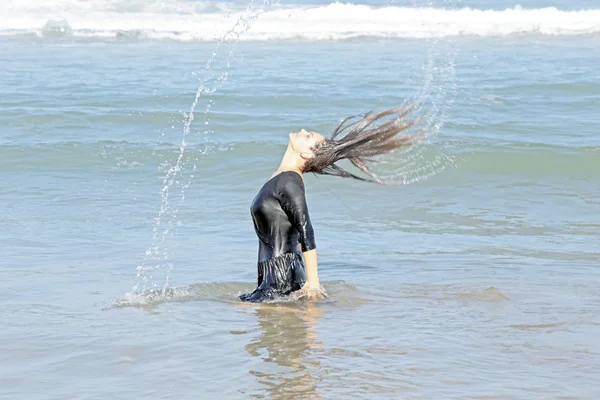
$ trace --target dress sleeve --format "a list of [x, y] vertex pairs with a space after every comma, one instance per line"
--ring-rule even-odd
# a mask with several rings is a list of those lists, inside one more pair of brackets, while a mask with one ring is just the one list
[[293, 173], [291, 178], [287, 179], [283, 186], [280, 201], [281, 206], [287, 215], [291, 223], [296, 229], [299, 235], [299, 240], [303, 253], [316, 248], [314, 232], [309, 215], [305, 195], [304, 185], [301, 178], [298, 174]]

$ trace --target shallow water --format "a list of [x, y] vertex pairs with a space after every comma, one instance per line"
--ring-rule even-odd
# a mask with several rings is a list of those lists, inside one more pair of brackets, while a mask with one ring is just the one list
[[[225, 46], [205, 71], [216, 43], [197, 41], [30, 36], [16, 33], [0, 37], [0, 86], [0, 141], [2, 277], [0, 281], [0, 315], [5, 327], [0, 334], [0, 396], [6, 398], [178, 398], [196, 395], [205, 398], [502, 398], [597, 398], [600, 358], [600, 244], [600, 138], [599, 46], [596, 35], [530, 35], [446, 38], [439, 41], [364, 37], [350, 40], [289, 40], [240, 42], [229, 58]], [[278, 164], [288, 132], [304, 128], [328, 133], [343, 116], [397, 104], [421, 91], [428, 74], [433, 74], [439, 102], [448, 106], [443, 125], [423, 157], [430, 162], [435, 154], [450, 155], [437, 175], [410, 185], [386, 187], [327, 177], [306, 176], [307, 196], [319, 248], [321, 279], [330, 296], [321, 303], [291, 302], [257, 305], [239, 304], [235, 296], [253, 289], [257, 245], [249, 213], [250, 201]], [[183, 157], [165, 203], [163, 179], [178, 159], [185, 118], [201, 78], [212, 85], [224, 70], [229, 75], [216, 92], [200, 98]], [[435, 55], [438, 76], [425, 66], [428, 53]], [[132, 291], [140, 265], [150, 266], [137, 281], [140, 292]], [[390, 166], [410, 175], [412, 169], [398, 160]], [[593, 8], [594, 4], [581, 2], [557, 7]], [[488, 7], [500, 10], [515, 5], [497, 2]]]

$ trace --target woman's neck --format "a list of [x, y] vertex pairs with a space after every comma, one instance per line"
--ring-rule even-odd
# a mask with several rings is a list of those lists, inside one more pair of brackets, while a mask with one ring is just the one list
[[289, 171], [294, 171], [302, 175], [302, 168], [304, 164], [304, 159], [292, 148], [289, 143], [288, 146], [280, 164], [276, 172]]

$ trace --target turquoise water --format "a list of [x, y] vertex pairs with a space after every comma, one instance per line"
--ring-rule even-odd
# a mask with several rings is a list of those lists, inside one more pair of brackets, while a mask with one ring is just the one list
[[[2, 247], [0, 393], [3, 398], [318, 398], [597, 398], [600, 357], [599, 233], [600, 179], [600, 49], [593, 2], [521, 2], [531, 25], [508, 23], [521, 15], [513, 2], [434, 3], [434, 11], [422, 18], [437, 26], [424, 36], [421, 22], [396, 30], [393, 19], [415, 10], [410, 3], [370, 3], [372, 10], [346, 5], [331, 15], [318, 1], [272, 5], [227, 42], [215, 42], [194, 29], [201, 21], [212, 21], [224, 31], [235, 23], [246, 3], [157, 2], [149, 4], [65, 0], [56, 5], [8, 2], [0, 19], [0, 141]], [[381, 172], [405, 179], [411, 184], [387, 187], [328, 177], [306, 176], [307, 197], [316, 234], [322, 280], [330, 295], [324, 303], [241, 306], [235, 296], [253, 288], [257, 245], [249, 213], [249, 202], [278, 165], [289, 132], [305, 128], [328, 134], [342, 117], [395, 105], [419, 97], [431, 115], [430, 144], [417, 153], [392, 156]], [[370, 12], [386, 5], [391, 24], [374, 33]], [[43, 30], [46, 20], [68, 21], [70, 32]], [[555, 19], [544, 7], [582, 11]], [[201, 82], [202, 88], [188, 134], [187, 117]], [[478, 15], [449, 13], [464, 6], [487, 11]], [[312, 18], [319, 29], [297, 30]], [[285, 28], [282, 9], [295, 21]]]

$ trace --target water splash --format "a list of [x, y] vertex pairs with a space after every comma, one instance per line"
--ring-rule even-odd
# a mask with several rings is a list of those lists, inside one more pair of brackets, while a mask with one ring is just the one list
[[[421, 66], [423, 83], [412, 99], [404, 101], [404, 105], [417, 104], [412, 114], [414, 118], [423, 118], [425, 119], [408, 133], [414, 132], [418, 129], [424, 129], [426, 133], [421, 136], [424, 140], [417, 145], [379, 157], [377, 165], [373, 166], [372, 170], [381, 179], [405, 184], [409, 184], [421, 181], [433, 176], [449, 167], [455, 166], [458, 158], [457, 151], [461, 146], [458, 138], [444, 137], [442, 141], [438, 136], [444, 125], [454, 104], [457, 93], [457, 86], [455, 80], [455, 62], [457, 49], [454, 45], [455, 39], [442, 39], [435, 37], [425, 36], [426, 59]], [[431, 5], [412, 0], [413, 7], [418, 10]], [[446, 7], [456, 7], [457, 3], [444, 1]]]
[[[182, 173], [185, 169], [184, 157], [188, 139], [195, 116], [195, 112], [202, 98], [210, 97], [227, 82], [230, 66], [235, 57], [235, 51], [241, 38], [250, 28], [259, 15], [276, 4], [278, 0], [264, 0], [259, 2], [252, 0], [238, 18], [231, 28], [225, 32], [217, 42], [211, 54], [204, 67], [206, 78], [199, 78], [198, 74], [194, 74], [199, 80], [199, 85], [189, 111], [182, 113], [185, 121], [178, 153], [175, 163], [169, 167], [163, 179], [163, 186], [161, 192], [161, 206], [154, 220], [152, 236], [152, 243], [146, 251], [142, 264], [137, 267], [137, 277], [133, 288], [134, 292], [157, 288], [159, 284], [153, 279], [153, 274], [159, 270], [166, 270], [164, 283], [161, 290], [165, 291], [169, 284], [169, 275], [173, 265], [169, 260], [169, 253], [163, 246], [167, 238], [175, 233], [181, 222], [178, 218], [179, 210], [185, 200], [185, 191], [192, 183], [194, 175], [190, 174], [187, 182], [182, 182]], [[207, 99], [203, 113], [205, 126], [209, 125], [209, 114], [214, 103], [211, 99]], [[220, 71], [211, 67], [225, 45], [225, 54], [222, 58], [224, 65]], [[174, 185], [180, 188], [178, 201], [172, 206], [169, 199], [171, 189]], [[203, 132], [205, 139], [204, 150], [200, 153], [205, 154], [207, 150], [207, 137], [211, 130], [207, 129]], [[191, 169], [196, 171], [196, 164]]]

